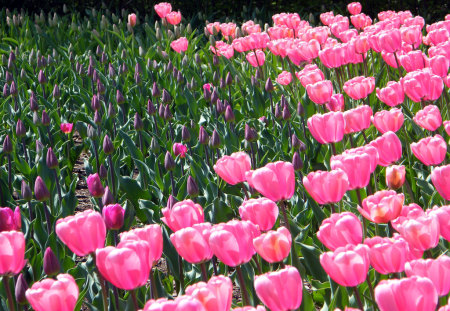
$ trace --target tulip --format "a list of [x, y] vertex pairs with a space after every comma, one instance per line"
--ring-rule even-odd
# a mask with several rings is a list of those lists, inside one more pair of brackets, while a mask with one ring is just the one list
[[389, 53], [393, 53], [396, 52], [401, 49], [401, 34], [399, 29], [391, 29], [389, 30], [385, 30], [379, 33], [378, 36], [378, 43], [381, 49], [382, 50]]
[[436, 259], [419, 259], [407, 262], [405, 265], [405, 272], [408, 277], [414, 276], [425, 277], [430, 279], [433, 283], [437, 291], [438, 296], [443, 296], [447, 295], [450, 291], [450, 257], [446, 255], [442, 255]]
[[131, 27], [134, 27], [136, 25], [137, 19], [136, 14], [132, 13], [133, 14], [129, 14], [128, 17], [128, 25], [129, 23]]
[[389, 189], [393, 189], [394, 190], [398, 189], [403, 185], [405, 181], [405, 177], [406, 173], [405, 166], [401, 165], [393, 165], [386, 168], [386, 185], [387, 185]]
[[309, 173], [307, 176], [303, 177], [303, 184], [306, 190], [316, 202], [322, 205], [332, 203], [336, 203], [340, 201], [343, 197], [349, 186], [349, 181], [347, 176], [345, 172], [340, 169], [329, 171], [317, 171]]
[[146, 242], [150, 245], [149, 252], [149, 262], [151, 267], [158, 262], [162, 255], [163, 249], [163, 239], [161, 226], [157, 224], [153, 224], [151, 225], [147, 225], [141, 228], [137, 228], [129, 231], [120, 233], [120, 241], [128, 241], [141, 240]]
[[348, 190], [366, 187], [369, 183], [371, 171], [371, 158], [369, 154], [343, 154], [339, 155], [333, 156], [330, 159], [331, 169], [335, 170], [338, 169], [342, 169], [346, 174], [348, 178], [349, 184]]
[[14, 211], [11, 209], [7, 207], [0, 207], [0, 232], [7, 231], [20, 231], [21, 227], [21, 220], [20, 207], [19, 209], [18, 205]]
[[61, 131], [66, 134], [67, 134], [71, 133], [73, 128], [73, 124], [71, 123], [61, 123], [60, 126]]
[[428, 211], [428, 215], [429, 214], [436, 216], [439, 222], [440, 231], [440, 235], [445, 239], [448, 241], [450, 240], [450, 205], [438, 207], [436, 205], [433, 209]]
[[25, 238], [22, 232], [14, 231], [5, 231], [0, 233], [0, 276], [6, 277], [18, 274], [22, 269], [26, 262], [24, 258], [25, 254]]
[[422, 43], [422, 34], [421, 27], [417, 25], [413, 25], [412, 26], [404, 27], [400, 28], [402, 41], [406, 43], [414, 46], [417, 47]]
[[394, 162], [398, 161], [401, 157], [402, 153], [402, 148], [400, 140], [394, 132], [389, 131], [384, 134], [380, 137], [372, 141], [369, 145], [374, 147], [377, 149], [379, 157], [378, 161], [378, 165], [384, 166], [388, 166]]
[[103, 247], [105, 243], [106, 233], [106, 226], [101, 214], [92, 210], [87, 210], [73, 216], [69, 216], [65, 218], [59, 219], [56, 223], [56, 228], [55, 230], [57, 235], [66, 246], [74, 253], [79, 256], [85, 256], [92, 253], [97, 249]]
[[278, 207], [275, 202], [266, 198], [259, 198], [257, 199], [252, 199], [244, 201], [239, 208], [239, 214], [242, 220], [246, 220], [250, 221], [259, 227], [260, 230], [265, 231], [272, 229], [277, 219], [279, 212]]
[[344, 116], [342, 112], [330, 112], [323, 114], [316, 114], [309, 118], [307, 122], [308, 128], [313, 136], [318, 142], [322, 144], [339, 142], [343, 139], [344, 133], [344, 129], [345, 125]]
[[344, 111], [345, 107], [344, 108], [345, 103], [344, 102], [344, 98], [342, 94], [333, 94], [330, 99], [330, 103], [326, 103], [326, 108], [330, 111], [338, 112], [339, 111]]
[[418, 50], [415, 50], [399, 56], [398, 58], [400, 64], [408, 73], [416, 70], [423, 69], [425, 66], [425, 55], [422, 51]]
[[384, 110], [376, 112], [372, 118], [372, 122], [379, 132], [383, 134], [389, 131], [396, 132], [400, 129], [403, 124], [404, 120], [403, 114], [401, 110], [396, 108], [392, 108], [391, 110]]
[[155, 5], [154, 8], [156, 12], [160, 18], [164, 18], [172, 11], [172, 7], [170, 3], [163, 2]]
[[369, 255], [369, 246], [361, 244], [354, 246], [350, 244], [346, 246], [337, 248], [334, 252], [327, 252], [320, 255], [320, 262], [325, 271], [334, 281], [343, 286], [349, 287], [353, 287], [363, 283], [366, 279], [370, 264]]
[[171, 48], [178, 53], [185, 52], [188, 48], [188, 42], [187, 38], [183, 37], [180, 37], [180, 38], [170, 43]]
[[264, 311], [266, 310], [263, 306], [259, 305], [255, 307], [250, 306], [240, 307], [232, 309], [232, 311]]
[[257, 237], [253, 241], [253, 245], [257, 253], [265, 260], [270, 263], [273, 263], [283, 261], [289, 254], [291, 247], [292, 239], [291, 235], [289, 231], [286, 227], [281, 227], [274, 231], [269, 231]]
[[433, 184], [440, 195], [446, 200], [450, 200], [450, 165], [448, 165], [444, 166], [438, 167], [433, 170], [431, 174], [431, 179]]
[[362, 207], [358, 206], [358, 211], [367, 219], [375, 223], [386, 223], [397, 218], [400, 214], [403, 206], [404, 200], [404, 194], [398, 194], [392, 190], [381, 190], [372, 195], [369, 196], [362, 201]]
[[214, 166], [214, 171], [223, 179], [229, 184], [234, 185], [244, 182], [246, 180], [245, 175], [246, 172], [251, 170], [251, 160], [247, 153], [243, 152], [237, 152], [228, 156], [224, 156], [218, 160]]
[[378, 306], [381, 311], [402, 311], [406, 310], [411, 311], [431, 311], [435, 310], [438, 300], [438, 295], [435, 287], [430, 279], [416, 276], [400, 279], [382, 280], [375, 288], [375, 299]]
[[333, 89], [332, 82], [328, 80], [322, 80], [324, 81], [319, 81], [315, 83], [306, 85], [306, 89], [308, 96], [310, 100], [319, 105], [328, 103], [330, 101], [333, 91]]
[[352, 25], [356, 28], [356, 29], [361, 30], [372, 24], [372, 19], [368, 16], [362, 13], [361, 14], [353, 15], [350, 17]]
[[334, 213], [328, 218], [323, 221], [317, 233], [317, 238], [329, 249], [333, 251], [340, 247], [342, 247], [351, 244], [356, 245], [362, 242], [362, 225], [359, 219], [353, 213], [347, 212], [341, 213]]
[[26, 295], [26, 291], [29, 287], [23, 274], [22, 272], [18, 277], [16, 283], [15, 292], [15, 296], [17, 303], [23, 305], [27, 303]]
[[439, 165], [445, 158], [447, 150], [447, 145], [445, 140], [438, 134], [433, 137], [428, 137], [422, 139], [416, 143], [411, 143], [411, 149], [414, 155], [424, 164], [428, 166], [433, 165]]
[[344, 117], [345, 124], [344, 133], [347, 134], [353, 133], [361, 131], [370, 127], [371, 123], [371, 118], [373, 113], [371, 107], [366, 105], [362, 105], [357, 107], [353, 109], [348, 110], [343, 113]]
[[349, 80], [345, 82], [343, 88], [348, 96], [355, 100], [366, 98], [369, 94], [373, 92], [375, 84], [375, 77], [367, 77], [359, 76]]
[[290, 72], [286, 71], [283, 71], [283, 72], [279, 74], [276, 80], [276, 82], [282, 85], [286, 85], [290, 84], [292, 80], [292, 76]]
[[263, 195], [273, 201], [288, 200], [293, 196], [295, 189], [295, 174], [293, 166], [290, 162], [276, 161], [278, 162], [269, 163], [264, 167], [254, 170], [247, 171], [245, 174], [246, 179], [250, 186], [255, 189]]
[[162, 209], [161, 211], [164, 216], [161, 219], [171, 230], [175, 232], [183, 228], [190, 227], [195, 224], [202, 223], [204, 222], [204, 215], [203, 208], [198, 204], [189, 199], [187, 200], [181, 201], [175, 204], [170, 208], [169, 206]]
[[149, 273], [151, 268], [148, 257], [150, 247], [148, 243], [139, 239], [138, 241], [124, 241], [119, 243], [117, 247], [112, 247], [110, 246], [96, 250], [96, 264], [99, 271], [104, 278], [120, 289], [131, 290], [144, 285], [147, 283]]
[[442, 119], [440, 111], [438, 107], [434, 105], [430, 105], [428, 106], [427, 106], [423, 109], [417, 112], [413, 119], [415, 123], [425, 129], [430, 131], [434, 131], [441, 126], [442, 122]]
[[300, 307], [302, 296], [303, 283], [300, 274], [296, 268], [291, 266], [286, 266], [286, 268], [273, 272], [269, 272], [255, 277], [254, 283], [256, 294], [269, 309], [273, 311], [283, 311], [294, 310]]
[[261, 234], [260, 233], [257, 226], [248, 221], [242, 221], [232, 220], [228, 222], [215, 225], [212, 229], [209, 239], [209, 244], [215, 256], [226, 265], [233, 267], [246, 263], [250, 260], [255, 253], [255, 250], [253, 246], [253, 239]]
[[401, 83], [393, 81], [391, 81], [387, 83], [386, 87], [381, 89], [377, 88], [376, 91], [376, 95], [379, 100], [389, 106], [393, 107], [403, 103], [404, 99], [404, 92]]
[[181, 311], [185, 310], [190, 311], [206, 311], [200, 301], [190, 296], [182, 295], [175, 298], [175, 300], [169, 300], [166, 298], [162, 298], [155, 300], [149, 300], [145, 305], [142, 311], [161, 311], [166, 310], [177, 311]]
[[103, 207], [102, 214], [106, 227], [109, 230], [118, 230], [123, 226], [125, 210], [124, 209], [120, 204], [110, 204]]
[[165, 16], [165, 18], [169, 24], [174, 25], [178, 25], [181, 21], [181, 14], [178, 10], [178, 12], [173, 11], [169, 13]]
[[448, 69], [450, 65], [450, 62], [448, 58], [443, 55], [437, 55], [428, 59], [428, 66], [426, 66], [431, 68], [433, 74], [437, 75], [443, 78], [447, 77], [448, 73]]
[[46, 185], [40, 176], [38, 176], [35, 181], [35, 183], [34, 190], [36, 199], [41, 202], [48, 200], [50, 197], [50, 193]]
[[60, 271], [61, 269], [60, 264], [58, 259], [50, 247], [47, 247], [47, 248], [44, 254], [43, 263], [43, 267], [45, 274], [46, 274], [51, 277], [57, 275]]
[[444, 121], [443, 123], [445, 131], [446, 131], [447, 135], [449, 135], [450, 137], [450, 121]]
[[26, 291], [25, 295], [34, 310], [39, 311], [57, 310], [60, 311], [71, 311], [75, 308], [79, 294], [79, 290], [74, 278], [68, 274], [59, 274], [56, 280], [49, 278], [43, 280], [39, 282], [34, 283], [32, 287]]
[[382, 274], [396, 273], [403, 272], [405, 263], [407, 261], [407, 257], [408, 245], [406, 241], [402, 239], [383, 238], [378, 236], [372, 237], [374, 238], [365, 239], [364, 244], [370, 247], [369, 252], [370, 263], [373, 268], [378, 272]]
[[401, 224], [397, 225], [397, 229], [401, 235], [410, 245], [410, 246], [419, 250], [424, 251], [428, 249], [436, 247], [439, 241], [440, 231], [438, 218], [434, 215], [423, 215], [425, 216], [420, 216], [414, 219], [408, 219], [404, 220]]
[[89, 175], [86, 181], [90, 194], [95, 198], [100, 198], [102, 197], [104, 193], [104, 189], [99, 176], [98, 173], [93, 174]]
[[174, 143], [173, 146], [173, 152], [175, 156], [179, 156], [178, 155], [182, 158], [185, 158], [187, 151], [187, 147], [184, 145], [180, 143]]
[[425, 68], [426, 69], [418, 70], [414, 71], [407, 74], [401, 79], [401, 83], [403, 87], [405, 93], [409, 98], [415, 102], [428, 101], [433, 101], [439, 98], [442, 93], [443, 89], [443, 80], [437, 75], [432, 74], [431, 69]]
[[352, 2], [347, 5], [347, 8], [350, 14], [355, 15], [360, 13], [362, 8], [361, 4], [358, 2]]
[[222, 275], [211, 277], [207, 283], [201, 282], [191, 285], [186, 288], [186, 295], [194, 298], [199, 301], [203, 306], [205, 311], [226, 311], [230, 310], [233, 296], [233, 284], [229, 278]]
[[171, 241], [180, 256], [190, 263], [195, 264], [202, 263], [211, 259], [213, 255], [212, 251], [209, 245], [209, 238], [211, 230], [211, 223], [203, 223], [201, 224], [196, 224], [191, 227], [187, 227], [179, 230], [174, 233], [170, 236]]
[[255, 52], [251, 52], [246, 55], [246, 58], [249, 63], [254, 67], [256, 67], [263, 66], [265, 62], [265, 54], [263, 51], [259, 50], [257, 50], [255, 54]]
[[[324, 76], [323, 72], [319, 69], [318, 68], [316, 69], [308, 70], [306, 68], [301, 71], [296, 73], [296, 76], [300, 81], [303, 87], [306, 88], [308, 85], [317, 83], [324, 80]], [[326, 92], [325, 86], [328, 84], [323, 84], [324, 89]], [[312, 92], [312, 96], [316, 94], [315, 92]], [[319, 94], [317, 91], [317, 96]]]

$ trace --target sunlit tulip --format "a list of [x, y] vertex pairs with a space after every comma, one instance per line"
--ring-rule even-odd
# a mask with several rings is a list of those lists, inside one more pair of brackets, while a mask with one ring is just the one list
[[333, 251], [338, 248], [351, 244], [356, 245], [362, 243], [362, 226], [361, 221], [357, 218], [355, 214], [348, 212], [344, 212], [342, 213], [334, 213], [328, 218], [323, 221], [317, 233], [317, 238], [328, 248]]

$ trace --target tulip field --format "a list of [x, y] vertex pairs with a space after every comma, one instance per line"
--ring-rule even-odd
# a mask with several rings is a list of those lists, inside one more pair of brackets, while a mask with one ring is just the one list
[[450, 14], [434, 24], [408, 11], [384, 11], [368, 17], [360, 3], [352, 2], [342, 14], [324, 11], [317, 20], [294, 13], [274, 13], [270, 25], [255, 20], [206, 20], [201, 14], [194, 18], [199, 27], [182, 15], [183, 8], [160, 2], [147, 14], [123, 10], [113, 13], [106, 9], [75, 12], [30, 14], [5, 8], [0, 11], [0, 121], [0, 310], [71, 311], [75, 310], [212, 311], [365, 310], [398, 311], [450, 310], [450, 204], [450, 165], [447, 151], [450, 138]]

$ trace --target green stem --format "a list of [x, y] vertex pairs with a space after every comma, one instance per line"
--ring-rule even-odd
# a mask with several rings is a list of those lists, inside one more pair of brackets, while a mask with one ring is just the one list
[[15, 311], [15, 305], [11, 291], [9, 285], [9, 277], [7, 276], [3, 276], [3, 280], [2, 278], [3, 283], [7, 296], [8, 303], [10, 311]]
[[47, 229], [49, 236], [52, 232], [51, 216], [48, 207], [45, 201], [43, 201], [44, 211], [45, 216], [47, 225]]
[[136, 311], [139, 310], [139, 306], [138, 301], [136, 295], [136, 290], [132, 290], [130, 293], [132, 298], [133, 304], [135, 308]]
[[155, 279], [154, 276], [152, 268], [150, 271], [151, 293], [152, 293], [152, 299], [158, 299], [158, 295], [156, 287]]
[[[104, 280], [100, 272], [97, 267], [97, 275], [100, 283], [102, 295], [103, 305], [103, 309], [104, 311], [108, 311], [108, 296]], [[96, 257], [95, 253], [92, 253], [93, 260], [95, 265], [96, 265]]]
[[356, 286], [354, 288], [353, 286], [354, 292], [354, 294], [360, 309], [363, 310], [364, 310], [364, 307], [361, 300], [359, 292]]
[[247, 290], [245, 286], [245, 283], [241, 268], [240, 266], [236, 266], [236, 270], [239, 281], [239, 285], [240, 287], [241, 293], [243, 300], [243, 306], [249, 306], [250, 304], [249, 298]]
[[206, 267], [205, 262], [201, 262], [203, 263], [200, 263], [201, 272], [202, 276], [202, 280], [205, 282], [209, 281], [208, 280], [208, 276]]

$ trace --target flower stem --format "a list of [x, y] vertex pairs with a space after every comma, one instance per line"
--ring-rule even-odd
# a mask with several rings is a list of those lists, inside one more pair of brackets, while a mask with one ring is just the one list
[[62, 200], [61, 189], [59, 181], [57, 174], [56, 169], [52, 169], [55, 180], [57, 190], [58, 194], [59, 204], [60, 202], [60, 206], [62, 209]]
[[369, 290], [371, 297], [373, 305], [375, 310], [377, 310], [377, 306], [375, 302], [375, 297], [374, 290], [372, 284], [368, 275], [367, 276], [366, 281], [368, 285]]
[[[104, 311], [108, 311], [108, 294], [106, 289], [105, 282], [100, 272], [97, 267], [97, 275], [100, 283], [102, 295], [103, 305], [103, 309]], [[96, 264], [96, 258], [95, 251], [92, 255], [95, 266]]]
[[155, 280], [153, 271], [151, 268], [150, 273], [151, 290], [152, 297], [150, 298], [154, 299], [158, 299], [158, 294], [157, 292]]
[[52, 227], [50, 213], [47, 205], [45, 201], [43, 201], [44, 208], [44, 212], [46, 220], [47, 225], [47, 229], [49, 236], [52, 232]]
[[209, 281], [208, 280], [208, 276], [206, 267], [205, 262], [201, 262], [203, 263], [200, 263], [201, 272], [202, 276], [202, 280], [205, 282]]
[[250, 305], [248, 293], [246, 288], [245, 285], [244, 279], [241, 268], [240, 266], [236, 266], [236, 270], [239, 281], [239, 285], [240, 287], [241, 293], [243, 300], [243, 306], [248, 306]]
[[15, 306], [13, 298], [9, 285], [9, 277], [5, 275], [2, 280], [7, 296], [8, 303], [10, 311], [16, 311]]
[[132, 298], [133, 303], [136, 311], [139, 310], [139, 306], [138, 301], [136, 295], [136, 290], [132, 290], [130, 293]]
[[354, 295], [356, 299], [360, 309], [363, 310], [364, 310], [364, 307], [361, 300], [359, 292], [356, 286], [352, 288], [354, 289]]
[[115, 181], [115, 177], [113, 168], [112, 155], [108, 155], [108, 159], [110, 172], [111, 178], [112, 188], [113, 196], [115, 201], [117, 200], [116, 196]]
[[179, 254], [178, 256], [179, 272], [180, 290], [180, 294], [183, 294], [184, 292], [184, 273], [182, 257]]
[[8, 185], [10, 193], [12, 194], [13, 191], [12, 186], [12, 172], [11, 155], [9, 154], [7, 154], [8, 166]]

